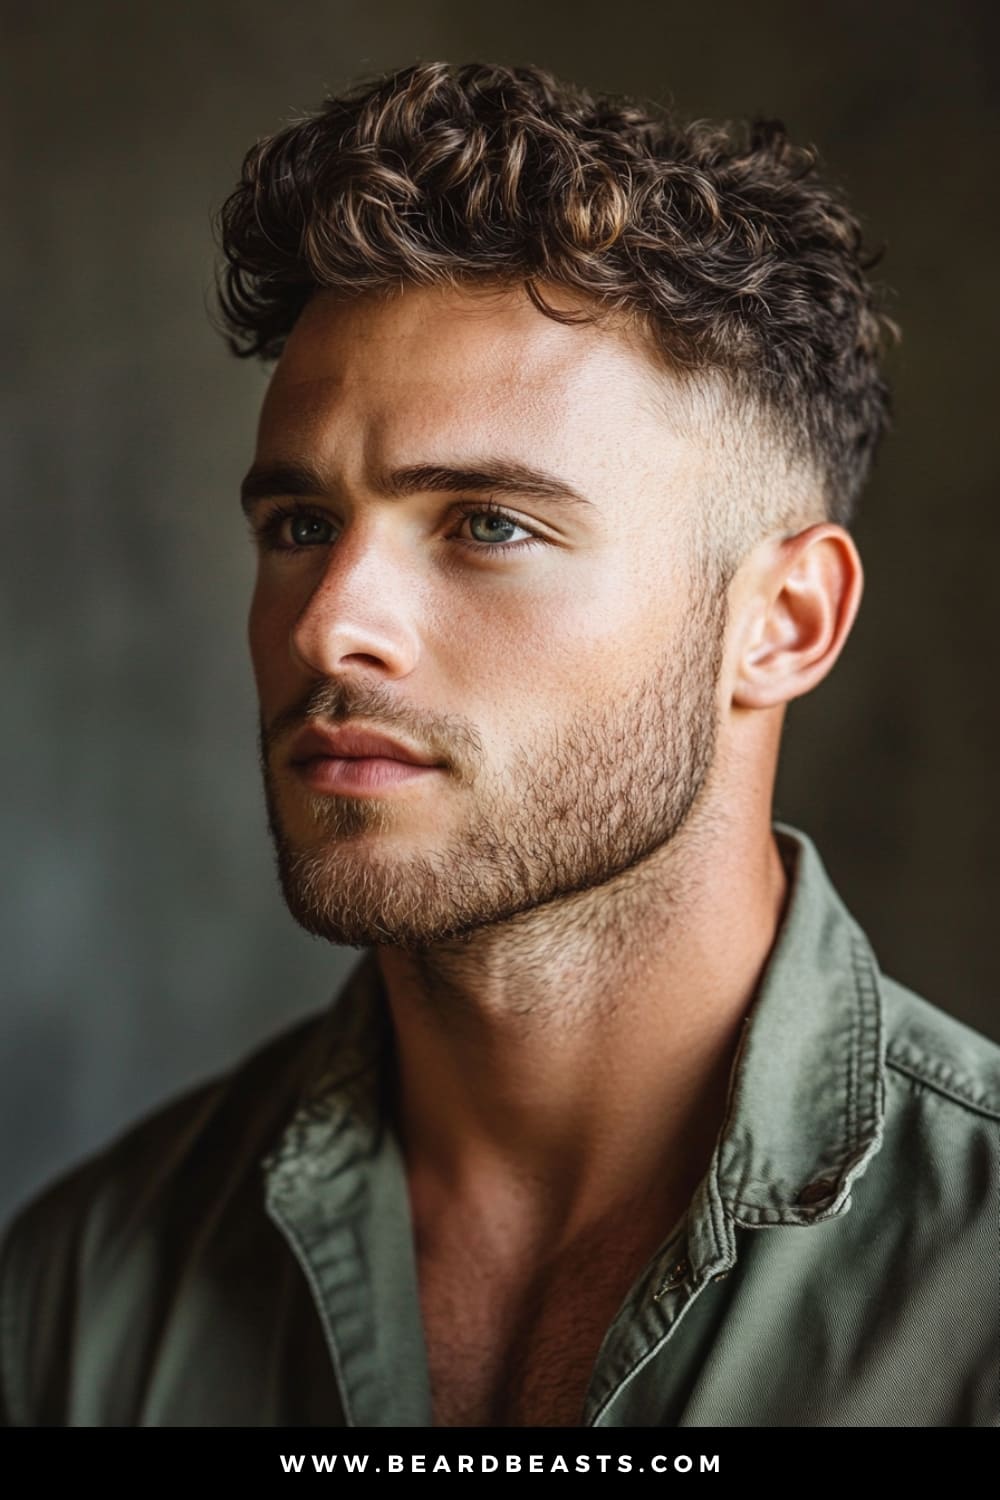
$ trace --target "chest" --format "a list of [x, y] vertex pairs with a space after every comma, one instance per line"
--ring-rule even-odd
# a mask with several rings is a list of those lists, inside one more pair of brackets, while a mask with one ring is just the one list
[[637, 1272], [633, 1256], [620, 1257], [617, 1262], [589, 1259], [586, 1267], [574, 1256], [534, 1274], [512, 1278], [473, 1254], [425, 1257], [419, 1265], [421, 1307], [431, 1387], [435, 1426], [581, 1426], [584, 1402], [601, 1344]]

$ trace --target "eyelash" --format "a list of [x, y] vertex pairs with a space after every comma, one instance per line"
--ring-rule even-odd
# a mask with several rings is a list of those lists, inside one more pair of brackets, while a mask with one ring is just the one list
[[[265, 551], [294, 554], [327, 544], [287, 544], [278, 540], [285, 521], [292, 518], [312, 517], [324, 523], [329, 522], [329, 517], [306, 505], [278, 505], [270, 510], [260, 525], [250, 524], [251, 541]], [[451, 538], [476, 553], [494, 555], [529, 549], [540, 543], [542, 538], [534, 533], [513, 515], [491, 501], [474, 503], [466, 502], [454, 507], [463, 518], [485, 515], [508, 522], [521, 530], [529, 532], [529, 536], [516, 541], [496, 543], [479, 542], [455, 536]]]

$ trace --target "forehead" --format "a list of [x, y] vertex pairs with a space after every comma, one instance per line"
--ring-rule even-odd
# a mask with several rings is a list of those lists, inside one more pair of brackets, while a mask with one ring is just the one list
[[[681, 459], [682, 449], [679, 395], [676, 421], [671, 420], [670, 379], [635, 340], [606, 325], [563, 324], [540, 312], [521, 289], [433, 287], [345, 300], [328, 293], [317, 294], [304, 309], [275, 368], [261, 414], [258, 448], [261, 453], [322, 449], [343, 454], [344, 462], [443, 462], [459, 451], [516, 451], [521, 458], [533, 456], [580, 478], [582, 469], [619, 470], [622, 464]], [[563, 293], [562, 305], [572, 311], [573, 301]]]

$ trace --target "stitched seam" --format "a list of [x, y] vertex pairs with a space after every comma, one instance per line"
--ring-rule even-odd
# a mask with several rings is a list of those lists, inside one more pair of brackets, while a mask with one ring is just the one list
[[1000, 1108], [993, 1106], [990, 1102], [975, 1099], [928, 1075], [914, 1065], [893, 1057], [891, 1053], [887, 1058], [888, 1066], [926, 1088], [963, 1107], [990, 1119], [1000, 1120]]
[[[877, 1079], [881, 1041], [881, 1011], [876, 981], [871, 965], [867, 944], [854, 935], [852, 941], [852, 963], [861, 1021], [858, 1036], [858, 1075], [860, 1079], [870, 1061], [874, 1067], [873, 1077]], [[852, 1144], [852, 1157], [857, 1157], [864, 1132], [876, 1129], [877, 1121], [870, 1112], [866, 1119], [857, 1118]]]
[[[732, 1207], [739, 1210], [748, 1210], [754, 1213], [779, 1214], [787, 1213], [792, 1206], [785, 1203], [774, 1205], [762, 1204], [758, 1201], [748, 1201], [738, 1200], [733, 1202]], [[792, 1212], [801, 1213], [801, 1210], [792, 1208]]]
[[593, 1414], [589, 1427], [596, 1427], [601, 1418], [634, 1378], [658, 1353], [667, 1341], [673, 1337], [677, 1329], [687, 1314], [690, 1307], [704, 1291], [708, 1281], [704, 1281], [693, 1289], [687, 1300], [678, 1311], [672, 1323], [643, 1355], [639, 1356]]
[[[825, 1221], [818, 1218], [812, 1219], [791, 1219], [781, 1216], [779, 1210], [762, 1210], [756, 1205], [739, 1205], [737, 1206], [749, 1208], [758, 1216], [754, 1219], [747, 1219], [734, 1216], [733, 1222], [739, 1229], [754, 1231], [764, 1228], [786, 1227], [795, 1228], [811, 1228], [816, 1223]], [[773, 1214], [774, 1218], [766, 1216]]]
[[732, 1252], [731, 1235], [726, 1232], [726, 1222], [724, 1208], [724, 1202], [716, 1168], [714, 1175], [714, 1191], [709, 1195], [710, 1201], [710, 1216], [715, 1247], [716, 1256], [728, 1254]]
[[727, 1207], [722, 1190], [720, 1179], [720, 1160], [716, 1153], [711, 1174], [711, 1184], [707, 1195], [709, 1207], [709, 1216], [716, 1257], [729, 1253], [732, 1248], [731, 1243], [732, 1236], [727, 1231]]
[[847, 1144], [849, 1155], [854, 1154], [858, 1131], [858, 1077], [860, 1070], [860, 1058], [862, 1042], [862, 1014], [863, 998], [860, 992], [858, 965], [856, 947], [852, 938], [851, 943], [851, 968], [854, 985], [854, 994], [850, 1020], [849, 1046], [847, 1050], [846, 1101]]

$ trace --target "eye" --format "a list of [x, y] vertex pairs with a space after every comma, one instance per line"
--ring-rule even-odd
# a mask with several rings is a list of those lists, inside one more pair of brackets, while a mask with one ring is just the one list
[[251, 527], [252, 538], [263, 550], [291, 552], [328, 544], [334, 539], [335, 529], [328, 517], [301, 507], [277, 506], [267, 514], [259, 524]]
[[468, 517], [471, 534], [474, 540], [486, 543], [500, 542], [505, 543], [513, 540], [513, 532], [525, 530], [505, 516], [487, 511], [473, 513]]
[[494, 553], [525, 549], [537, 544], [541, 539], [502, 509], [490, 502], [458, 507], [464, 518], [461, 526], [468, 526], [469, 537], [455, 536], [460, 543], [477, 551]]
[[330, 539], [331, 526], [329, 522], [317, 516], [307, 513], [303, 513], [289, 517], [286, 534], [293, 546], [305, 546], [318, 543], [327, 543]]

